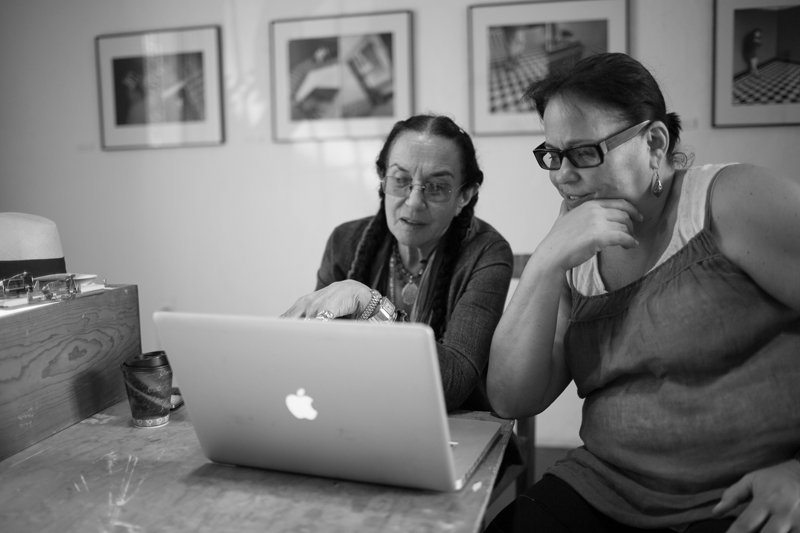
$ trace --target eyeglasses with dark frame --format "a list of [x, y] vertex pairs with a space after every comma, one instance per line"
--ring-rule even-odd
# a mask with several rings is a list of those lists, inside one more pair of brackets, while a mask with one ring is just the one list
[[463, 186], [463, 184], [455, 189], [449, 182], [430, 181], [423, 183], [413, 183], [412, 178], [408, 177], [390, 175], [384, 177], [381, 181], [381, 188], [384, 193], [391, 196], [405, 198], [409, 196], [414, 187], [421, 187], [425, 200], [434, 203], [447, 203], [452, 197], [453, 192], [460, 190]]
[[624, 130], [596, 144], [584, 145], [577, 146], [563, 150], [545, 148], [545, 142], [532, 151], [540, 167], [546, 170], [557, 170], [561, 168], [563, 158], [566, 157], [575, 168], [591, 168], [599, 166], [603, 163], [605, 154], [633, 138], [652, 121], [648, 120]]

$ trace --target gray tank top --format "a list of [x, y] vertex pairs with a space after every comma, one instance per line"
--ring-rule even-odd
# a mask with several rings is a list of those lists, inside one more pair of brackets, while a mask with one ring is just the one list
[[750, 471], [787, 460], [800, 449], [800, 314], [765, 293], [750, 277], [720, 253], [710, 232], [710, 195], [722, 166], [691, 167], [684, 177], [673, 238], [662, 259], [642, 278], [617, 290], [605, 292], [594, 259], [569, 272], [573, 310], [565, 341], [566, 360], [584, 404], [580, 435], [584, 444], [546, 472], [561, 477], [601, 512], [622, 523], [641, 528], [672, 527], [679, 529], [695, 520], [708, 519], [723, 490]]

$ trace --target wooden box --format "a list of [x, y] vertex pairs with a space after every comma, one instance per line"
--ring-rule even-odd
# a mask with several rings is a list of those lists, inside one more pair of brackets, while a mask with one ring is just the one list
[[137, 285], [119, 285], [49, 305], [39, 305], [24, 311], [0, 317], [0, 461], [126, 398], [126, 393], [120, 365], [128, 356], [142, 352]]

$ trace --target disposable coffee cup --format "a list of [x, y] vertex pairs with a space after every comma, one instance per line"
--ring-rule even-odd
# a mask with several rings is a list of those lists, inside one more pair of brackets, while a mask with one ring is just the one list
[[168, 424], [171, 407], [172, 385], [172, 371], [164, 351], [155, 351], [132, 356], [125, 360], [121, 365], [132, 415], [134, 426], [140, 428], [155, 428]]

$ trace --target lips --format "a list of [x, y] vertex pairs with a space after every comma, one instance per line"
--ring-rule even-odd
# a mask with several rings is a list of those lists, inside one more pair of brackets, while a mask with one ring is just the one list
[[419, 221], [410, 219], [404, 217], [400, 219], [400, 220], [405, 224], [413, 226], [419, 226], [424, 225], [424, 222]]
[[562, 192], [562, 196], [567, 203], [570, 208], [576, 207], [586, 201], [590, 199], [591, 195], [590, 194], [578, 195], [572, 195]]

